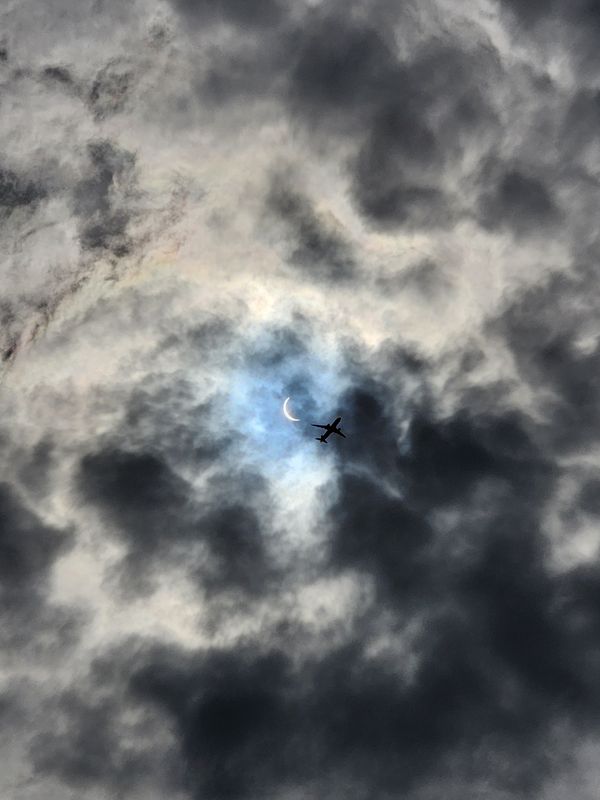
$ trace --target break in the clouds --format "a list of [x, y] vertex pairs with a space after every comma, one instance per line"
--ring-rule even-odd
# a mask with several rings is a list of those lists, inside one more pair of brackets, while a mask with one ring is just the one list
[[[0, 11], [0, 279], [0, 591], [2, 796], [25, 800], [339, 798], [589, 799], [597, 794], [600, 639], [598, 240], [598, 18], [590, 3], [500, 1], [419, 3], [138, 0], [132, 3], [25, 0]], [[347, 439], [320, 444], [309, 424], [340, 416]], [[286, 396], [299, 423], [281, 413]]]

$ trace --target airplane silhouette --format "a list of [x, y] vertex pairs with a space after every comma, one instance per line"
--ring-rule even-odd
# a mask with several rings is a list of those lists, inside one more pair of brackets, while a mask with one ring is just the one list
[[345, 438], [346, 438], [344, 434], [338, 426], [341, 420], [341, 417], [337, 417], [332, 424], [322, 425], [311, 423], [311, 426], [325, 429], [325, 433], [315, 439], [323, 443], [327, 443], [327, 439], [330, 434], [335, 433]]

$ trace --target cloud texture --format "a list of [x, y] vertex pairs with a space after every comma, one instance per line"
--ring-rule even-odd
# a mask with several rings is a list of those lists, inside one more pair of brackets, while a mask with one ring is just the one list
[[[600, 633], [599, 515], [600, 359], [597, 318], [598, 19], [587, 3], [427, 3], [138, 0], [132, 3], [23, 0], [1, 12], [0, 307], [0, 563], [2, 796], [29, 799], [297, 800], [301, 798], [547, 800], [597, 797]], [[339, 416], [348, 438], [321, 446], [309, 425]], [[286, 396], [300, 422], [291, 424], [281, 413]]]

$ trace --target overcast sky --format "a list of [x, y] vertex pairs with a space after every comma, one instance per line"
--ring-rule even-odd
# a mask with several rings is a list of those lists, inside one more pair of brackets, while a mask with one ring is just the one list
[[[597, 800], [600, 777], [600, 346], [599, 341], [600, 7], [592, 0], [136, 0], [7, 0], [0, 16], [0, 797], [22, 800]], [[311, 424], [340, 416], [347, 438], [318, 444]], [[281, 406], [287, 396], [298, 422], [286, 421]]]

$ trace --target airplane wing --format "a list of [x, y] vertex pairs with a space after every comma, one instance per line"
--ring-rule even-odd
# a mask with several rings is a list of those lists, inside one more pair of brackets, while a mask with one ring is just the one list
[[328, 427], [327, 425], [311, 424], [314, 427], [322, 428], [324, 429], [328, 429]]
[[343, 437], [343, 438], [347, 438], [345, 436], [345, 434], [338, 430], [334, 430], [333, 432]]

